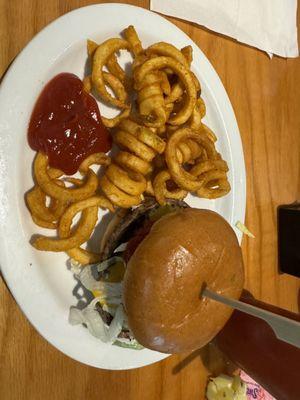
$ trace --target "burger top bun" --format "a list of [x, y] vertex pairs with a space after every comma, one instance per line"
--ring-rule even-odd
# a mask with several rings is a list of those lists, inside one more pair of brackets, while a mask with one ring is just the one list
[[221, 216], [214, 212], [206, 210], [188, 208], [167, 215], [158, 220], [152, 227], [150, 232], [136, 249], [127, 266], [124, 282], [124, 304], [128, 317], [129, 326], [138, 342], [147, 348], [166, 353], [177, 353], [195, 350], [207, 344], [222, 328], [232, 313], [232, 309], [220, 303], [201, 296], [201, 289], [205, 284], [210, 289], [226, 296], [236, 299], [240, 296], [243, 286], [244, 277], [242, 255], [235, 233], [228, 223]]

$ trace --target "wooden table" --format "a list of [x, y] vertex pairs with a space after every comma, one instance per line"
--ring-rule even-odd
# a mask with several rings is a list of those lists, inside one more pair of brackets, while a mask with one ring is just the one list
[[[255, 235], [256, 239], [244, 238], [243, 243], [243, 253], [246, 266], [246, 287], [258, 298], [294, 311], [298, 311], [297, 301], [300, 281], [290, 276], [277, 274], [276, 228], [276, 209], [279, 204], [290, 203], [300, 198], [300, 59], [284, 59], [276, 57], [272, 60], [264, 53], [186, 22], [169, 18], [175, 24], [189, 35], [204, 52], [218, 73], [227, 91], [236, 114], [243, 142], [247, 174], [247, 211], [246, 224]], [[137, 370], [117, 372], [104, 371], [83, 365], [70, 359], [48, 344], [30, 325], [14, 301], [2, 279], [0, 285], [0, 398], [8, 400], [63, 399], [94, 399], [193, 400], [203, 400], [206, 373], [200, 356], [192, 358], [178, 371], [178, 363], [186, 357], [173, 356], [162, 362]], [[1, 76], [19, 51], [46, 25], [59, 16], [75, 8], [95, 2], [81, 0], [50, 0], [46, 2], [37, 0], [0, 0], [0, 74]], [[148, 8], [148, 0], [136, 0], [129, 3]]]

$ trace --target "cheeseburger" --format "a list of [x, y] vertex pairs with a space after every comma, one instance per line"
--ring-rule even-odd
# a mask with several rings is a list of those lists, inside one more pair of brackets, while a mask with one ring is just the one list
[[[222, 304], [202, 296], [201, 291], [204, 285], [216, 292], [235, 299], [239, 298], [243, 287], [244, 275], [241, 251], [234, 231], [224, 218], [212, 211], [192, 208], [182, 201], [171, 201], [163, 207], [152, 201], [147, 201], [136, 209], [116, 214], [108, 226], [101, 243], [102, 261], [97, 282], [91, 289], [96, 297], [95, 288], [102, 288], [102, 281], [106, 280], [112, 284], [115, 279], [107, 279], [111, 271], [117, 271], [120, 277], [120, 262], [123, 267], [122, 278], [120, 285], [119, 308], [113, 307], [99, 300], [98, 312], [106, 326], [117, 324], [116, 320], [122, 313], [122, 323], [117, 338], [108, 335], [110, 340], [100, 339], [114, 343], [133, 341], [141, 346], [165, 353], [178, 353], [190, 351], [200, 348], [213, 339], [226, 323], [232, 312], [230, 308]], [[77, 314], [77, 323], [85, 321]], [[105, 297], [102, 292], [99, 298]], [[114, 260], [111, 264], [108, 260]]]

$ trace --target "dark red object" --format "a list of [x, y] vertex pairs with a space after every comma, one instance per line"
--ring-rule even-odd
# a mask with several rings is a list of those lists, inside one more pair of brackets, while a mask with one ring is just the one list
[[151, 228], [155, 221], [147, 220], [142, 227], [138, 229], [132, 238], [128, 241], [124, 255], [124, 259], [126, 263], [128, 262], [135, 251], [139, 245], [149, 233], [151, 229]]
[[[235, 310], [232, 316], [223, 329], [217, 336], [216, 340], [219, 348], [233, 361], [250, 376], [278, 400], [295, 400], [300, 399], [299, 371], [300, 361], [300, 349], [277, 339], [272, 329], [265, 321], [239, 311]], [[248, 297], [245, 297], [240, 300], [295, 320], [300, 321], [300, 316], [282, 309], [267, 304]]]
[[94, 98], [84, 91], [82, 82], [76, 75], [68, 73], [61, 73], [48, 82], [41, 93], [36, 103], [31, 116], [28, 131], [28, 140], [30, 147], [34, 150], [44, 152], [48, 157], [50, 167], [61, 169], [65, 174], [72, 175], [77, 171], [81, 162], [88, 156], [93, 153], [110, 151], [111, 145], [111, 139], [109, 133], [102, 123], [98, 106]]
[[299, 234], [300, 230], [300, 203], [295, 202], [295, 203], [288, 205], [282, 205], [277, 208], [278, 234], [278, 258], [280, 271], [300, 278], [300, 238]]

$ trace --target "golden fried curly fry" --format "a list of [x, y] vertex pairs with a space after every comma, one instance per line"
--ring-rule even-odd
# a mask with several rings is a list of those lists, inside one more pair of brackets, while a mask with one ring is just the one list
[[144, 127], [141, 127], [139, 131], [138, 132], [138, 136], [137, 136], [139, 140], [154, 150], [159, 154], [161, 154], [164, 152], [166, 145], [165, 141], [151, 131], [151, 130]]
[[150, 173], [152, 171], [152, 167], [150, 163], [135, 155], [131, 153], [124, 151], [120, 151], [114, 158], [114, 162], [119, 165], [123, 166], [128, 169], [136, 172], [140, 172], [142, 175], [146, 175]]
[[[97, 207], [90, 207], [82, 212], [82, 215], [78, 227], [72, 235], [65, 239], [60, 239], [52, 238], [41, 236], [35, 239], [32, 244], [38, 250], [59, 252], [68, 250], [79, 246], [88, 240], [92, 233], [94, 228], [97, 221], [98, 210]], [[60, 221], [60, 226], [65, 223], [64, 213]], [[75, 203], [72, 205], [76, 205], [79, 203]]]
[[229, 182], [225, 173], [221, 171], [212, 171], [207, 173], [202, 187], [195, 193], [202, 198], [214, 199], [225, 196], [231, 189]]
[[[117, 58], [115, 54], [112, 54], [108, 59], [106, 65], [107, 68], [110, 73], [116, 77], [124, 84], [127, 78], [125, 72], [122, 68], [118, 63]], [[89, 39], [87, 41], [87, 46], [88, 54], [91, 58], [99, 45], [95, 42]]]
[[189, 67], [190, 67], [193, 60], [193, 50], [192, 46], [189, 45], [184, 47], [180, 50], [184, 56], [187, 61]]
[[[161, 76], [157, 70], [153, 72], [149, 71], [143, 78], [138, 85], [139, 85], [137, 103], [138, 101], [139, 111], [143, 119], [145, 125], [149, 127], [161, 127], [166, 123], [167, 117], [164, 98], [163, 93], [162, 84], [162, 80]], [[140, 71], [145, 64], [142, 64], [138, 70]]]
[[122, 111], [120, 114], [112, 118], [101, 117], [103, 122], [104, 126], [108, 128], [112, 128], [118, 126], [122, 120], [129, 117], [130, 115], [131, 110], [129, 109]]
[[[99, 208], [108, 209], [113, 212], [115, 207], [111, 204], [108, 200], [102, 196], [93, 196], [87, 199], [82, 200], [69, 206], [62, 217], [59, 228], [59, 234], [60, 238], [64, 239], [70, 236], [67, 232], [70, 232], [72, 221], [76, 214], [90, 208], [95, 208], [93, 207]], [[78, 228], [75, 229], [78, 230]]]
[[[33, 186], [35, 187], [26, 194], [26, 199], [28, 207], [31, 213], [32, 219], [39, 222], [38, 225], [52, 229], [56, 227], [58, 219], [60, 218], [67, 206], [66, 204], [60, 201], [55, 199], [51, 199], [50, 205], [46, 207], [46, 195], [39, 186]], [[57, 184], [64, 185], [63, 182], [56, 181]]]
[[179, 81], [172, 85], [170, 95], [165, 98], [165, 104], [170, 104], [180, 100], [181, 99], [184, 92], [184, 88], [181, 82]]
[[202, 175], [210, 171], [214, 170], [218, 170], [223, 172], [227, 172], [228, 168], [227, 164], [224, 160], [220, 159], [217, 159], [213, 160], [208, 160], [202, 161], [196, 165], [191, 169], [190, 173], [196, 176], [201, 178]]
[[92, 84], [91, 75], [87, 75], [89, 76], [84, 77], [83, 82], [83, 87], [85, 91], [85, 92], [90, 93], [91, 93], [92, 89]]
[[[165, 105], [167, 116], [167, 120], [169, 119], [171, 114], [173, 111], [174, 107], [174, 103], [170, 103]], [[165, 133], [167, 129], [166, 130], [166, 126], [162, 127], [157, 128], [157, 130], [158, 134]]]
[[166, 144], [157, 134], [150, 129], [142, 126], [130, 119], [125, 119], [120, 123], [119, 130], [114, 133], [113, 138], [115, 143], [123, 149], [112, 159], [112, 163], [106, 170], [104, 175], [99, 182], [102, 190], [112, 203], [120, 207], [128, 208], [134, 205], [138, 205], [143, 200], [143, 194], [147, 188], [148, 175], [152, 170], [152, 161], [157, 154], [163, 154]]
[[200, 103], [199, 100], [201, 99], [197, 99], [197, 102], [195, 106], [192, 114], [188, 122], [188, 126], [192, 129], [196, 131], [200, 129], [202, 124], [201, 120], [202, 118], [200, 107]]
[[101, 254], [92, 252], [85, 249], [83, 249], [79, 247], [76, 248], [72, 249], [71, 249], [67, 251], [67, 253], [70, 258], [75, 260], [83, 266], [89, 265], [90, 264], [94, 264], [100, 261], [101, 261]]
[[155, 156], [155, 154], [156, 154], [154, 150], [150, 148], [136, 137], [126, 131], [120, 130], [115, 133], [114, 138], [114, 142], [120, 146], [124, 148], [124, 147], [128, 149], [134, 154], [144, 160], [150, 163]]
[[160, 172], [159, 172], [154, 179], [153, 184], [153, 188], [155, 197], [157, 201], [160, 205], [165, 205], [168, 198], [176, 199], [181, 200], [185, 198], [188, 192], [184, 190], [179, 188], [172, 190], [173, 191], [168, 190], [167, 186], [167, 182], [171, 180], [172, 179], [170, 174], [168, 170], [164, 170]]
[[90, 39], [88, 39], [87, 42], [87, 50], [88, 54], [90, 57], [93, 56], [93, 55], [96, 50], [98, 46], [98, 44], [94, 41]]
[[206, 113], [206, 106], [204, 101], [201, 96], [198, 100], [197, 98], [197, 103], [196, 105], [199, 109], [201, 117], [202, 120], [205, 117]]
[[200, 189], [201, 185], [197, 177], [192, 174], [184, 169], [180, 163], [178, 162], [177, 151], [179, 144], [187, 140], [191, 139], [199, 145], [204, 148], [207, 154], [209, 159], [213, 160], [217, 159], [217, 153], [212, 142], [201, 132], [194, 132], [189, 128], [180, 128], [172, 135], [167, 143], [166, 150], [166, 160], [172, 179], [176, 182], [178, 186], [186, 190], [193, 191]]
[[155, 196], [154, 192], [153, 185], [150, 179], [148, 180], [147, 181], [147, 186], [145, 190], [145, 194], [147, 194], [149, 196], [153, 196], [153, 197]]
[[213, 143], [217, 141], [217, 138], [215, 134], [208, 126], [203, 123], [201, 125], [201, 130]]
[[172, 44], [164, 42], [158, 42], [148, 47], [146, 51], [146, 54], [156, 54], [156, 55], [169, 57], [177, 61], [182, 64], [185, 68], [189, 69], [189, 64], [184, 54], [174, 46]]
[[146, 180], [142, 174], [138, 172], [134, 172], [129, 170], [126, 170], [117, 165], [113, 163], [106, 170], [105, 174], [108, 179], [117, 187], [121, 190], [128, 194], [135, 196], [139, 196], [145, 191], [146, 187]]
[[190, 70], [193, 79], [194, 81], [195, 87], [198, 95], [199, 94], [200, 96], [201, 90], [201, 86], [199, 81], [196, 75], [191, 71]]
[[122, 120], [118, 128], [126, 131], [129, 133], [130, 133], [135, 136], [137, 136], [138, 130], [140, 129], [140, 125], [136, 122], [130, 118], [128, 118], [123, 120]]
[[124, 84], [126, 83], [127, 77], [125, 72], [119, 64], [117, 60], [117, 58], [115, 54], [112, 54], [108, 59], [106, 65], [107, 68], [109, 72], [117, 78]]
[[227, 178], [226, 173], [228, 169], [227, 163], [221, 159], [219, 160], [211, 160], [203, 161], [199, 163], [192, 168], [190, 172], [198, 178], [201, 183], [201, 187], [195, 193], [200, 197], [212, 199], [224, 196], [226, 194], [230, 191], [230, 185]]
[[[92, 264], [97, 262], [101, 260], [101, 255], [78, 247], [68, 250], [67, 253], [69, 257], [74, 259], [82, 265]], [[100, 196], [95, 196], [88, 204], [89, 206], [94, 205], [98, 207], [111, 209], [109, 211], [114, 211], [112, 204], [102, 197]], [[61, 227], [60, 232], [61, 237], [69, 237], [71, 230], [71, 224], [65, 224]], [[87, 206], [87, 202], [85, 205]]]
[[58, 221], [53, 222], [49, 222], [44, 220], [33, 214], [31, 214], [32, 219], [35, 224], [43, 228], [50, 229], [56, 229], [58, 226]]
[[141, 90], [143, 83], [146, 78], [152, 71], [169, 67], [177, 74], [179, 78], [182, 82], [185, 88], [186, 92], [186, 101], [184, 105], [180, 111], [175, 115], [168, 119], [168, 123], [172, 125], [179, 125], [183, 124], [188, 120], [192, 113], [196, 103], [196, 97], [197, 93], [195, 85], [194, 80], [189, 70], [177, 61], [170, 57], [161, 56], [159, 57], [153, 58], [147, 61], [139, 67], [137, 71], [135, 71], [135, 86], [137, 90]]
[[128, 95], [122, 83], [117, 77], [110, 73], [104, 72], [103, 73], [103, 77], [105, 84], [107, 84], [112, 90], [117, 98], [122, 102], [126, 102], [128, 98]]
[[200, 145], [192, 140], [190, 139], [180, 143], [178, 144], [177, 153], [176, 151], [178, 162], [181, 164], [189, 163], [190, 164], [195, 162], [193, 161], [200, 157], [202, 153], [202, 149]]
[[[112, 73], [103, 72], [103, 78], [106, 84], [111, 88], [114, 93], [116, 98], [117, 98], [121, 101], [125, 101], [127, 98], [127, 94], [123, 85], [118, 78], [111, 74]], [[116, 126], [120, 123], [122, 119], [129, 117], [131, 110], [130, 105], [129, 108], [124, 110], [118, 115], [112, 118], [108, 118], [101, 115], [101, 119], [105, 127], [112, 128]], [[83, 81], [84, 90], [89, 93], [92, 89], [92, 83], [91, 76], [86, 76]]]
[[[98, 207], [113, 209], [112, 204], [105, 198], [101, 196], [94, 196], [90, 198], [80, 201], [69, 206], [68, 208], [62, 216], [59, 223], [59, 239], [46, 237], [42, 236], [37, 238], [33, 241], [33, 246], [39, 250], [59, 252], [69, 250], [78, 247], [89, 239], [95, 227], [98, 217]], [[78, 225], [72, 233], [70, 232], [73, 219], [78, 212], [82, 212], [82, 214]]]
[[109, 165], [111, 160], [109, 156], [102, 152], [98, 153], [96, 153], [92, 154], [86, 158], [85, 159], [80, 165], [79, 167], [79, 171], [83, 174], [84, 174], [88, 173], [89, 167], [92, 165]]
[[[58, 221], [66, 209], [69, 203], [68, 202], [64, 202], [56, 199], [51, 198], [50, 203], [49, 210], [52, 212], [56, 219]], [[59, 180], [55, 180], [55, 183], [59, 186], [63, 187], [65, 186], [64, 182]]]
[[133, 72], [137, 70], [143, 63], [149, 59], [149, 57], [143, 52], [134, 58], [132, 65], [132, 70]]
[[31, 214], [47, 222], [54, 222], [57, 220], [56, 216], [52, 213], [46, 205], [46, 196], [45, 194], [39, 186], [33, 186], [35, 187], [28, 192], [27, 191], [26, 198], [27, 204]]
[[136, 205], [140, 204], [141, 200], [141, 196], [136, 196], [128, 194], [121, 190], [104, 175], [100, 180], [100, 186], [102, 190], [108, 199], [115, 205], [119, 207], [125, 208], [129, 208], [135, 205]]
[[54, 168], [50, 168], [52, 167], [48, 168], [47, 172], [50, 178], [52, 179], [56, 179], [64, 175], [64, 172], [58, 169]]
[[64, 177], [64, 181], [68, 182], [76, 186], [82, 186], [80, 185], [84, 184], [84, 180], [79, 178], [70, 177], [66, 177], [65, 179]]
[[96, 192], [98, 185], [98, 179], [96, 174], [90, 169], [88, 171], [86, 183], [81, 186], [81, 187], [73, 189], [74, 188], [67, 188], [59, 186], [55, 181], [51, 180], [47, 172], [48, 166], [48, 160], [47, 156], [39, 152], [36, 157], [34, 164], [34, 172], [37, 182], [43, 191], [48, 195], [63, 202], [74, 202], [85, 199], [91, 196]]
[[[103, 79], [105, 83], [106, 84], [111, 88], [115, 95], [117, 99], [118, 99], [122, 102], [126, 101], [128, 96], [126, 91], [123, 85], [119, 79], [111, 73], [103, 72]], [[89, 93], [91, 92], [92, 88], [92, 79], [91, 75], [84, 77], [83, 82], [84, 90]]]
[[171, 93], [171, 88], [167, 75], [164, 71], [158, 71], [157, 73], [158, 75], [161, 79], [160, 85], [162, 90], [164, 94], [164, 95], [169, 96]]
[[103, 68], [107, 63], [108, 59], [117, 51], [124, 49], [129, 50], [131, 45], [125, 40], [117, 38], [107, 40], [98, 46], [94, 54], [92, 62], [92, 83], [95, 88], [100, 96], [106, 101], [110, 104], [118, 107], [122, 109], [129, 108], [129, 105], [112, 96], [106, 89], [103, 74]]
[[135, 57], [142, 53], [143, 52], [143, 48], [141, 42], [135, 29], [133, 25], [129, 25], [124, 31], [124, 35], [126, 40], [129, 42], [130, 46], [132, 52]]

